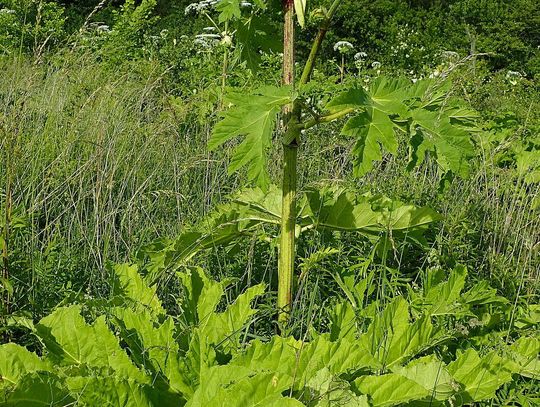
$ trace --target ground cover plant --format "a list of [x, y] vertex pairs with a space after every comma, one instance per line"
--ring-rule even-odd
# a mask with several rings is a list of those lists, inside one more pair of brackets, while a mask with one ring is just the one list
[[[0, 322], [0, 405], [225, 406], [377, 406], [538, 405], [540, 390], [539, 280], [540, 264], [540, 152], [535, 37], [538, 27], [527, 0], [519, 2], [520, 10], [498, 1], [489, 4], [456, 0], [447, 5], [304, 0], [242, 2], [233, 0], [64, 3], [23, 1], [0, 3], [1, 78], [0, 85], [2, 152]], [[446, 33], [446, 44], [433, 36], [437, 29]]]

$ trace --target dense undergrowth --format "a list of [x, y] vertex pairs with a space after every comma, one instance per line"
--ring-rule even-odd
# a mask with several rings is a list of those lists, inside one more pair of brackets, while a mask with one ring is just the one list
[[[344, 6], [311, 80], [301, 94], [315, 118], [346, 87], [369, 88], [386, 76], [400, 77], [411, 84], [430, 80], [444, 87], [444, 102], [458, 98], [468, 105], [463, 117], [474, 122], [467, 173], [444, 172], [434, 153], [411, 169], [411, 152], [406, 134], [396, 130], [398, 150], [373, 163], [373, 169], [356, 178], [355, 141], [340, 134], [345, 120], [306, 130], [299, 151], [297, 256], [291, 316], [286, 328], [276, 325], [277, 259], [281, 207], [279, 189], [246, 188], [252, 175], [228, 170], [240, 143], [231, 140], [209, 153], [207, 146], [235, 91], [245, 95], [264, 86], [280, 86], [281, 55], [276, 38], [280, 22], [233, 35], [232, 40], [256, 33], [256, 55], [235, 42], [231, 48], [194, 41], [208, 23], [203, 16], [183, 15], [188, 3], [148, 2], [101, 5], [91, 16], [85, 5], [16, 1], [0, 2], [0, 135], [2, 148], [0, 214], [2, 260], [0, 326], [0, 405], [138, 405], [243, 406], [538, 405], [540, 256], [540, 103], [533, 23], [521, 13], [535, 14], [524, 0], [520, 11], [465, 1], [451, 2], [453, 7], [374, 3], [355, 22], [356, 2]], [[282, 146], [272, 142], [266, 156], [268, 179], [272, 184], [280, 180]], [[313, 12], [299, 38], [298, 58], [303, 63], [318, 20]], [[334, 40], [350, 40], [362, 56], [332, 48]], [[365, 20], [381, 22], [380, 33], [363, 29]], [[434, 35], [437, 20], [447, 43]], [[457, 25], [463, 34], [448, 34]], [[510, 23], [499, 31], [504, 16]]]

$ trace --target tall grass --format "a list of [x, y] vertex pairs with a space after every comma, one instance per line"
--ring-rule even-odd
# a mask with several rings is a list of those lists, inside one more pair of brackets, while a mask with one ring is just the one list
[[[160, 237], [177, 235], [189, 225], [199, 222], [225, 195], [242, 186], [241, 176], [226, 174], [228, 149], [210, 155], [205, 148], [216, 114], [205, 99], [203, 73], [193, 70], [193, 83], [175, 83], [168, 66], [143, 60], [111, 70], [109, 64], [101, 64], [90, 55], [66, 50], [37, 65], [31, 59], [7, 57], [0, 60], [0, 105], [3, 149], [12, 144], [8, 169], [6, 155], [0, 165], [3, 186], [9, 169], [13, 175], [12, 190], [14, 211], [27, 221], [24, 230], [11, 229], [10, 267], [19, 307], [40, 316], [70, 293], [98, 295], [106, 290], [107, 263], [129, 260], [144, 245]], [[330, 127], [323, 136], [324, 145], [308, 142], [299, 157], [299, 188], [321, 181], [354, 185], [360, 189], [386, 193], [392, 197], [434, 207], [446, 216], [430, 239], [431, 249], [407, 250], [402, 247], [384, 263], [397, 271], [411, 274], [427, 264], [429, 252], [444, 266], [463, 261], [479, 274], [492, 278], [502, 291], [512, 296], [538, 294], [540, 266], [538, 250], [540, 219], [531, 208], [532, 199], [539, 193], [538, 186], [527, 186], [507, 172], [495, 169], [488, 154], [481, 158], [469, 180], [457, 180], [443, 192], [439, 191], [437, 174], [429, 164], [409, 174], [404, 171], [405, 159], [389, 159], [379, 165], [372, 175], [359, 182], [348, 178], [350, 163], [347, 154], [352, 145]], [[218, 250], [205, 262], [214, 274], [235, 273], [249, 279], [275, 279], [275, 257], [254, 242], [232, 261]], [[314, 234], [310, 241], [300, 244], [299, 255], [305, 257], [322, 247], [339, 245], [355, 256], [369, 258], [372, 249], [369, 244], [354, 237], [331, 237]], [[297, 299], [315, 313], [313, 305], [323, 300], [314, 290]], [[280, 165], [278, 150], [271, 152], [271, 173], [276, 181]], [[340, 256], [336, 261], [348, 264], [357, 260]], [[5, 211], [6, 196], [3, 190], [0, 204]], [[326, 283], [318, 276], [314, 285]]]
[[[110, 72], [85, 55], [68, 54], [50, 64], [36, 65], [25, 59], [6, 59], [1, 61], [0, 96], [4, 144], [13, 144], [9, 170], [13, 175], [12, 191], [14, 207], [20, 208], [29, 219], [30, 232], [14, 243], [11, 251], [30, 261], [25, 268], [34, 276], [22, 278], [16, 283], [22, 292], [35, 290], [45, 292], [43, 285], [53, 284], [52, 296], [58, 288], [59, 277], [66, 272], [64, 283], [72, 279], [91, 291], [99, 290], [107, 261], [124, 261], [143, 244], [159, 236], [174, 235], [203, 215], [219, 190], [208, 185], [216, 176], [204, 150], [208, 126], [178, 122], [162, 88], [163, 70], [157, 65], [148, 64], [143, 71]], [[5, 159], [0, 170], [3, 175], [8, 171]], [[46, 263], [56, 252], [56, 264]], [[44, 264], [49, 264], [50, 270], [43, 270]]]

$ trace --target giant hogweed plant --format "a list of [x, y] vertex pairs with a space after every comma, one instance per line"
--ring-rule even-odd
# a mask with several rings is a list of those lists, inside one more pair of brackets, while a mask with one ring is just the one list
[[125, 406], [355, 406], [442, 405], [457, 406], [492, 400], [502, 394], [515, 394], [520, 405], [534, 405], [538, 387], [540, 340], [536, 329], [538, 318], [531, 320], [531, 309], [513, 316], [522, 326], [517, 332], [509, 323], [511, 307], [484, 282], [464, 291], [467, 272], [462, 266], [451, 271], [447, 280], [441, 279], [441, 271], [428, 272], [422, 290], [411, 294], [410, 302], [400, 295], [384, 307], [370, 300], [368, 279], [358, 279], [355, 274], [344, 274], [342, 284], [348, 298], [329, 309], [329, 332], [322, 333], [313, 328], [304, 338], [276, 336], [248, 341], [261, 314], [254, 302], [266, 292], [263, 285], [252, 286], [228, 305], [223, 299], [228, 283], [211, 280], [200, 268], [186, 268], [175, 275], [185, 294], [178, 299], [178, 312], [171, 316], [156, 295], [156, 289], [147, 285], [135, 266], [119, 265], [114, 267], [111, 297], [81, 304], [60, 307], [34, 325], [26, 324], [38, 341], [38, 354], [12, 342], [0, 346], [0, 404], [11, 406], [47, 405], [52, 406], [96, 405]]
[[[248, 179], [264, 191], [269, 191], [271, 182], [267, 170], [267, 152], [276, 134], [283, 149], [281, 196], [281, 208], [278, 213], [280, 226], [278, 302], [279, 320], [285, 324], [291, 308], [296, 239], [298, 225], [297, 156], [303, 142], [307, 142], [305, 132], [327, 123], [347, 118], [341, 134], [355, 140], [352, 156], [354, 176], [361, 177], [371, 170], [374, 162], [382, 160], [384, 154], [398, 155], [401, 140], [407, 145], [409, 153], [409, 170], [422, 163], [427, 155], [431, 156], [444, 174], [467, 175], [468, 159], [474, 154], [471, 136], [475, 114], [449, 95], [448, 86], [432, 80], [423, 80], [415, 83], [399, 78], [379, 78], [366, 88], [358, 82], [346, 87], [323, 107], [314, 109], [304, 95], [315, 65], [319, 50], [341, 1], [335, 0], [328, 9], [318, 9], [316, 14], [324, 16], [300, 78], [296, 81], [294, 51], [295, 13], [300, 25], [304, 25], [307, 6], [307, 0], [283, 0], [284, 19], [283, 72], [282, 86], [263, 86], [246, 95], [244, 90], [229, 92], [225, 97], [225, 110], [221, 121], [216, 124], [209, 142], [209, 149], [214, 150], [233, 139], [240, 138], [241, 142], [234, 149], [229, 167], [230, 173], [246, 167]], [[424, 223], [435, 220], [427, 217]], [[355, 229], [353, 219], [350, 229]], [[236, 0], [227, 0], [228, 5]], [[358, 216], [366, 215], [357, 211]]]

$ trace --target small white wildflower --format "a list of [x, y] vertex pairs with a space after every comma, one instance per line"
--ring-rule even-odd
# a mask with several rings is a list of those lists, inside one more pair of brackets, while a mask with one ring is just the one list
[[334, 51], [338, 51], [343, 54], [346, 53], [347, 53], [354, 49], [354, 48], [353, 44], [347, 41], [339, 41], [334, 44]]
[[377, 61], [373, 61], [371, 65], [372, 65], [372, 68], [377, 70], [378, 69], [381, 67], [381, 62]]
[[202, 30], [206, 32], [215, 32], [216, 30], [216, 28], [212, 26], [208, 26], [210, 27], [204, 27]]
[[11, 9], [2, 8], [1, 10], [0, 8], [0, 14], [16, 14], [16, 11]]
[[193, 42], [194, 45], [200, 46], [203, 48], [210, 48], [211, 46], [211, 44], [205, 40], [201, 38], [196, 38]]
[[241, 1], [243, 2], [240, 2], [240, 7], [243, 8], [248, 8], [254, 6], [249, 2], [245, 1]]
[[204, 0], [197, 3], [192, 3], [188, 5], [185, 9], [185, 15], [192, 14], [197, 14], [203, 11], [208, 8], [210, 8], [217, 4], [218, 0]]
[[476, 328], [474, 327], [482, 326], [484, 325], [482, 321], [478, 320], [477, 318], [473, 318], [469, 320], [468, 323], [471, 328]]

